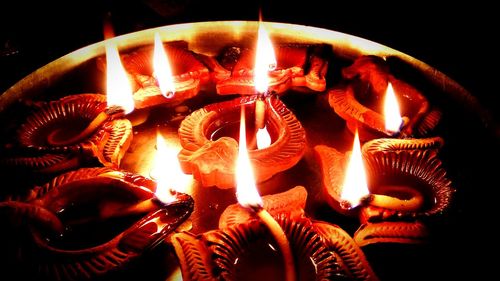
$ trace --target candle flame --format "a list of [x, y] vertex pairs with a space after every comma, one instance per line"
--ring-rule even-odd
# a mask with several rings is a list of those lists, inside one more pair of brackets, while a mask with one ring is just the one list
[[252, 168], [247, 149], [246, 139], [245, 116], [245, 109], [243, 104], [241, 110], [239, 138], [239, 149], [238, 158], [236, 164], [236, 186], [237, 192], [236, 194], [239, 204], [246, 208], [257, 207], [262, 207], [263, 203], [256, 186], [255, 183], [254, 173]]
[[403, 121], [400, 112], [399, 106], [391, 83], [389, 81], [387, 88], [385, 96], [384, 107], [384, 111], [385, 127], [387, 131], [392, 132], [399, 132], [401, 125]]
[[346, 171], [343, 185], [341, 195], [341, 200], [344, 200], [350, 203], [350, 208], [353, 208], [357, 206], [362, 198], [369, 194], [369, 192], [367, 184], [366, 175], [363, 163], [361, 151], [359, 138], [357, 130], [356, 130], [353, 144], [353, 148]]
[[168, 97], [166, 98], [172, 97], [175, 91], [175, 85], [174, 87], [173, 77], [169, 61], [164, 47], [160, 37], [158, 33], [155, 33], [155, 39], [153, 61], [153, 69], [154, 71], [153, 76], [157, 79], [160, 90], [163, 96]]
[[271, 144], [271, 138], [266, 126], [264, 128], [260, 129], [259, 128], [256, 135], [257, 147], [259, 149], [263, 149], [269, 147]]
[[269, 82], [268, 72], [274, 70], [277, 64], [274, 49], [268, 33], [263, 24], [259, 20], [258, 37], [257, 42], [255, 63], [254, 70], [254, 80], [256, 91], [259, 93], [264, 93], [268, 90]]
[[108, 108], [117, 106], [123, 108], [126, 115], [134, 110], [134, 106], [133, 93], [130, 81], [120, 59], [118, 49], [112, 40], [108, 40], [105, 47], [106, 49], [106, 59], [107, 83], [106, 87], [107, 97], [107, 104]]
[[172, 191], [185, 193], [189, 193], [189, 188], [192, 182], [192, 177], [183, 173], [180, 167], [177, 156], [179, 148], [177, 149], [167, 142], [162, 135], [158, 131], [157, 136], [157, 150], [154, 169], [152, 173], [157, 182], [156, 196], [161, 202], [168, 203], [174, 201], [175, 197], [172, 195]]

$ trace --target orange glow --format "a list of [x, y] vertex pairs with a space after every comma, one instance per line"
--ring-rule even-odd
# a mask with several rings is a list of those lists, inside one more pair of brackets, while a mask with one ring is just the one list
[[126, 115], [134, 110], [133, 92], [130, 81], [120, 59], [117, 47], [112, 41], [106, 41], [106, 63], [107, 83], [106, 88], [107, 96], [107, 106], [110, 107], [118, 106], [124, 109]]
[[175, 92], [175, 88], [173, 80], [173, 77], [169, 61], [164, 47], [160, 37], [158, 33], [155, 33], [155, 39], [153, 61], [153, 69], [154, 71], [153, 76], [157, 79], [160, 90], [163, 96], [167, 97], [172, 97]]
[[365, 196], [369, 194], [369, 192], [367, 184], [366, 175], [363, 163], [358, 133], [356, 130], [354, 139], [352, 152], [347, 167], [341, 194], [341, 199], [346, 201], [350, 203], [350, 208], [353, 208], [359, 205], [361, 199]]
[[157, 150], [154, 169], [152, 173], [157, 182], [157, 188], [155, 193], [158, 199], [165, 203], [171, 202], [175, 199], [170, 192], [174, 190], [178, 192], [187, 193], [189, 194], [189, 188], [192, 182], [192, 177], [183, 173], [177, 159], [178, 150], [166, 141], [158, 131], [157, 136]]
[[267, 130], [267, 127], [265, 127], [261, 129], [258, 129], [256, 136], [257, 144], [257, 148], [259, 149], [263, 149], [269, 147], [271, 144], [271, 139], [270, 135]]
[[236, 194], [239, 204], [245, 207], [262, 207], [263, 203], [256, 186], [254, 174], [248, 154], [246, 141], [245, 114], [244, 105], [241, 109], [240, 125], [239, 152], [236, 164], [236, 188], [237, 190]]
[[255, 63], [254, 70], [254, 80], [256, 91], [259, 93], [265, 93], [268, 89], [269, 81], [268, 72], [275, 69], [277, 64], [275, 54], [272, 43], [268, 34], [266, 30], [261, 22], [259, 22], [258, 34]]
[[387, 131], [392, 132], [399, 132], [401, 125], [403, 121], [401, 117], [399, 106], [391, 83], [389, 81], [387, 88], [385, 96], [384, 107], [384, 111], [385, 127]]

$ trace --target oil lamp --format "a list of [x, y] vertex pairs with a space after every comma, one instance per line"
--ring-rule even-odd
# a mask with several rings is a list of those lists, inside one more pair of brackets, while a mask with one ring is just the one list
[[[256, 60], [254, 83], [252, 86], [254, 94], [227, 101], [211, 104], [193, 112], [187, 118], [183, 120], [179, 128], [179, 137], [183, 150], [179, 153], [179, 158], [183, 172], [192, 174], [204, 186], [216, 186], [222, 188], [230, 188], [235, 187], [234, 166], [238, 148], [238, 135], [239, 113], [242, 105], [248, 114], [245, 119], [255, 120], [247, 130], [250, 134], [250, 158], [255, 170], [255, 179], [258, 183], [267, 180], [277, 173], [293, 167], [302, 157], [305, 151], [306, 144], [305, 131], [295, 116], [276, 95], [262, 95], [270, 91], [268, 74], [270, 65], [274, 65], [273, 47], [262, 28], [259, 34], [258, 50], [266, 55], [257, 55]], [[262, 143], [262, 138], [267, 138], [266, 144]]]
[[[439, 110], [432, 108], [426, 97], [417, 89], [408, 83], [394, 76], [385, 60], [376, 56], [371, 55], [358, 57], [351, 66], [342, 69], [342, 75], [347, 85], [331, 89], [329, 93], [329, 102], [334, 111], [346, 121], [348, 129], [352, 132], [359, 129], [359, 136], [362, 141], [383, 137], [416, 137], [428, 135], [438, 124], [441, 114]], [[385, 122], [395, 122], [389, 125]]]
[[[349, 154], [340, 153], [335, 149], [322, 145], [315, 147], [315, 151], [322, 168], [324, 191], [328, 203], [338, 212], [348, 215], [359, 215], [362, 225], [354, 237], [359, 245], [381, 242], [415, 243], [424, 241], [427, 236], [427, 229], [420, 219], [434, 217], [444, 212], [449, 207], [453, 190], [440, 161], [437, 155], [438, 150], [443, 143], [441, 137], [422, 139], [377, 139], [364, 143], [361, 154], [359, 148], [359, 142], [355, 141], [352, 153]], [[344, 185], [338, 177], [345, 174]], [[361, 177], [366, 170], [366, 179]]]
[[151, 180], [136, 174], [107, 168], [83, 168], [60, 175], [45, 185], [33, 189], [26, 197], [0, 202], [0, 208], [5, 221], [23, 221], [23, 225], [16, 223], [7, 226], [5, 235], [25, 233], [22, 237], [12, 241], [18, 241], [16, 252], [21, 253], [16, 261], [35, 279], [77, 280], [100, 277], [112, 271], [120, 270], [133, 260], [140, 258], [142, 253], [155, 247], [189, 217], [193, 209], [194, 202], [190, 196], [182, 193], [172, 193], [172, 200], [167, 202], [155, 195], [151, 190], [156, 184]]
[[187, 42], [179, 41], [163, 43], [160, 37], [159, 33], [155, 33], [154, 48], [148, 47], [141, 47], [123, 54], [122, 57], [126, 70], [133, 79], [134, 83], [134, 93], [133, 97], [136, 108], [140, 109], [162, 104], [170, 106], [177, 105], [181, 102], [197, 95], [201, 87], [209, 82], [210, 78], [209, 74], [209, 70], [201, 61], [196, 58], [196, 54], [189, 50]]

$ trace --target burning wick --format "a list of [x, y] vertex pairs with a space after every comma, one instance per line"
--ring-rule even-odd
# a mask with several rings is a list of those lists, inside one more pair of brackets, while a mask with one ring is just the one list
[[58, 146], [62, 146], [72, 144], [77, 142], [86, 138], [90, 135], [107, 120], [111, 118], [119, 118], [125, 116], [125, 111], [123, 107], [119, 106], [113, 106], [106, 108], [106, 110], [99, 113], [89, 124], [86, 128], [81, 131], [76, 135], [67, 139], [61, 139], [60, 135], [61, 135], [62, 128], [59, 128], [50, 133], [47, 138], [47, 142], [51, 145]]
[[262, 199], [259, 194], [256, 187], [253, 172], [248, 154], [245, 135], [245, 108], [243, 104], [241, 107], [240, 129], [239, 153], [236, 168], [237, 198], [240, 205], [245, 208], [254, 212], [266, 226], [269, 229], [283, 256], [285, 268], [285, 276], [287, 281], [296, 281], [294, 262], [290, 246], [283, 230], [277, 222], [263, 207]]
[[381, 194], [371, 194], [365, 197], [362, 200], [363, 203], [378, 207], [395, 210], [404, 211], [417, 211], [422, 207], [424, 199], [421, 193], [413, 188], [405, 186], [387, 185], [389, 186], [381, 186], [378, 192]]

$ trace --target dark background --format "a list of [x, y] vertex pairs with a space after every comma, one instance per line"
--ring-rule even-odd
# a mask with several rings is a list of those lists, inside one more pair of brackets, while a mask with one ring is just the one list
[[0, 69], [2, 76], [0, 80], [0, 91], [2, 92], [20, 79], [46, 63], [79, 48], [102, 40], [102, 19], [104, 14], [110, 12], [117, 35], [151, 27], [186, 22], [220, 20], [257, 20], [260, 6], [265, 20], [309, 25], [326, 28], [362, 37], [386, 45], [423, 61], [451, 77], [480, 99], [487, 107], [496, 112], [500, 109], [497, 86], [499, 58], [498, 45], [493, 43], [500, 31], [494, 26], [499, 26], [498, 11], [485, 1], [454, 1], [453, 5], [439, 4], [439, 1], [370, 1], [365, 3], [361, 1], [307, 1], [295, 2], [283, 0], [258, 1], [214, 0], [210, 1], [196, 0], [171, 0], [101, 1], [94, 0], [80, 1], [36, 1], [8, 0], [1, 3], [0, 26]]
[[[500, 34], [496, 26], [500, 26], [498, 11], [488, 3], [465, 1], [451, 5], [440, 4], [436, 1], [372, 1], [365, 3], [358, 1], [303, 1], [299, 4], [284, 0], [253, 2], [249, 1], [155, 0], [119, 1], [78, 0], [72, 1], [36, 1], [8, 0], [0, 5], [0, 94], [34, 70], [70, 52], [93, 43], [103, 40], [102, 28], [104, 15], [111, 14], [114, 28], [117, 35], [148, 28], [176, 23], [221, 20], [257, 20], [260, 7], [264, 20], [322, 27], [365, 38], [393, 48], [416, 58], [441, 71], [470, 91], [497, 120], [500, 115], [499, 70], [499, 45], [494, 42]], [[496, 199], [492, 196], [475, 195], [471, 198], [475, 202], [467, 210], [474, 208], [474, 216], [467, 214], [467, 223], [463, 225], [459, 222], [452, 224], [457, 235], [453, 240], [456, 244], [451, 244], [449, 251], [456, 251], [456, 272], [449, 277], [471, 277], [475, 280], [487, 272], [493, 271], [486, 258], [479, 254], [488, 251], [494, 254], [496, 234], [487, 225], [494, 224], [494, 220], [486, 221], [484, 229], [476, 229], [494, 213]], [[473, 174], [477, 176], [477, 183], [465, 183], [489, 195], [499, 183], [486, 181], [495, 177], [490, 175], [482, 179], [482, 170], [477, 167]], [[497, 172], [498, 163], [494, 161], [484, 173]], [[474, 276], [459, 276], [463, 273], [469, 273]], [[489, 156], [489, 161], [498, 159]], [[450, 261], [443, 260], [443, 265]], [[434, 259], [439, 262], [439, 256]]]

